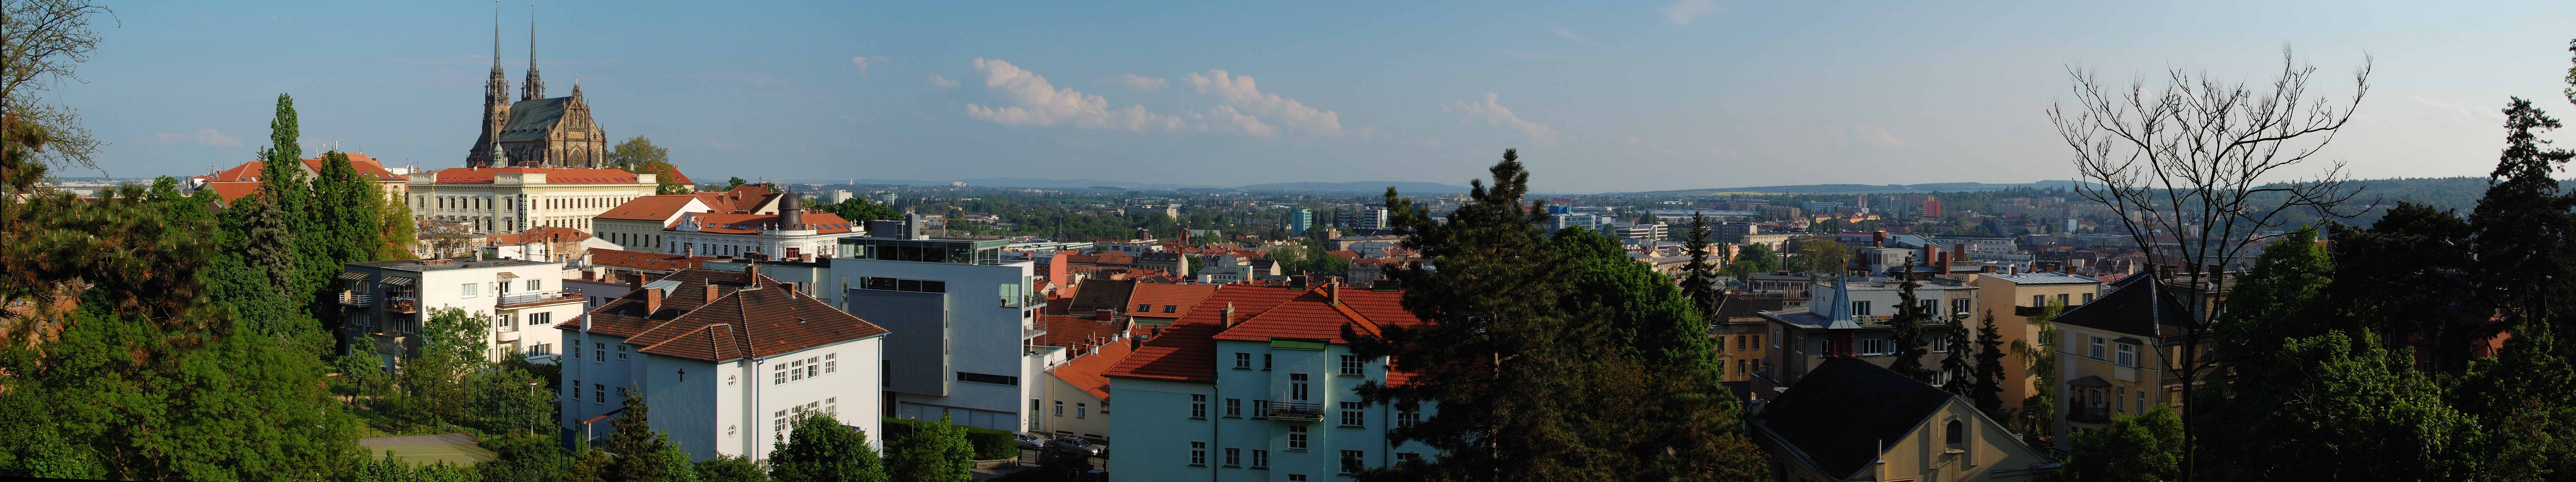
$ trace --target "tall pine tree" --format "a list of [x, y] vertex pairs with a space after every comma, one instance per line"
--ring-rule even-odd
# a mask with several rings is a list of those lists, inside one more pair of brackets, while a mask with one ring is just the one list
[[1973, 369], [1974, 383], [1970, 398], [1980, 410], [1996, 420], [2012, 420], [2011, 416], [2005, 412], [2001, 395], [2004, 390], [2003, 384], [2016, 382], [2008, 379], [2004, 361], [2006, 354], [2003, 348], [2004, 340], [1990, 308], [1982, 318], [1976, 341], [1975, 365]]
[[[2547, 148], [2548, 142], [2537, 138], [2537, 132], [2563, 127], [2558, 120], [2550, 117], [2526, 99], [2514, 97], [2505, 110], [2507, 142], [2485, 196], [2469, 216], [2476, 262], [2471, 278], [2476, 281], [2480, 301], [2504, 309], [2507, 325], [2546, 319], [2558, 339], [2576, 339], [2576, 324], [2556, 317], [2551, 301], [2568, 297], [2571, 285], [2576, 285], [2576, 272], [2572, 272], [2569, 236], [2576, 235], [2576, 223], [2569, 216], [2570, 198], [2561, 194], [2552, 173], [2576, 154], [2568, 150]], [[2561, 355], [2576, 354], [2576, 348], [2561, 347]]]
[[1928, 383], [1932, 381], [1933, 373], [1925, 368], [1921, 360], [1928, 354], [1926, 336], [1926, 324], [1930, 318], [1929, 313], [1922, 307], [1916, 291], [1922, 284], [1913, 278], [1913, 261], [1909, 259], [1905, 266], [1904, 278], [1900, 288], [1900, 305], [1891, 323], [1894, 329], [1891, 335], [1894, 352], [1890, 370], [1916, 380]]

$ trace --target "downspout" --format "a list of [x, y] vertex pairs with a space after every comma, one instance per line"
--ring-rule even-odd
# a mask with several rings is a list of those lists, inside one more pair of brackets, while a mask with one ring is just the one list
[[[1221, 426], [1223, 418], [1221, 413], [1210, 413], [1207, 418], [1211, 425], [1210, 449], [1221, 450], [1222, 445], [1221, 432]], [[1217, 377], [1213, 376], [1216, 372], [1211, 370], [1211, 402], [1221, 405], [1223, 400], [1222, 396], [1222, 385], [1218, 381]], [[1215, 469], [1222, 461], [1209, 461], [1218, 463], [1212, 463], [1205, 465], [1208, 469], [1210, 482], [1217, 482], [1221, 471]], [[1210, 453], [1211, 456], [1222, 457], [1221, 453]], [[1212, 407], [1218, 410], [1222, 410], [1222, 406]]]

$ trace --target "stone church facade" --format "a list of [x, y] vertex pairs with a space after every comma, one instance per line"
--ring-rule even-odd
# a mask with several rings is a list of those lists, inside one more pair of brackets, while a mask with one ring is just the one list
[[504, 71], [499, 59], [499, 29], [496, 23], [494, 63], [487, 84], [481, 134], [465, 159], [468, 167], [604, 168], [608, 141], [603, 130], [593, 121], [589, 104], [584, 100], [579, 84], [574, 85], [569, 96], [548, 98], [535, 61], [534, 28], [531, 29], [530, 62], [518, 101], [512, 103]]

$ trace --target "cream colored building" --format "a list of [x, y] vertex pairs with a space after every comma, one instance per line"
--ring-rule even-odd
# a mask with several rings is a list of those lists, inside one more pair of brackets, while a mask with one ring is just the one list
[[593, 230], [593, 217], [634, 199], [654, 195], [658, 184], [654, 174], [635, 174], [616, 169], [544, 168], [454, 168], [409, 174], [407, 202], [420, 220], [466, 222], [476, 234], [519, 232], [534, 227], [563, 227], [587, 232]]
[[2138, 273], [2122, 280], [2095, 302], [2083, 305], [2052, 319], [2060, 339], [2053, 345], [2057, 356], [2061, 388], [2058, 432], [2106, 429], [2113, 416], [2139, 413], [2155, 405], [2167, 405], [2179, 413], [2183, 378], [2179, 375], [2181, 348], [2187, 345], [2188, 328], [2195, 318], [2183, 300], [2191, 298], [2192, 292], [2155, 282], [2153, 273]]
[[1972, 402], [1854, 357], [1833, 357], [1779, 397], [1748, 407], [1747, 427], [1755, 443], [1771, 454], [1771, 479], [1795, 482], [1886, 481], [1946, 482], [1952, 481], [2035, 480], [2062, 467], [2057, 460], [2021, 442], [2018, 434], [1974, 408]]
[[552, 325], [575, 320], [584, 313], [584, 299], [578, 291], [564, 287], [565, 264], [558, 262], [489, 258], [450, 258], [442, 259], [400, 260], [345, 264], [344, 273], [335, 280], [345, 318], [342, 335], [350, 352], [373, 351], [389, 373], [423, 346], [420, 334], [433, 309], [457, 308], [487, 325], [487, 357], [496, 362], [513, 353], [524, 353], [533, 361], [549, 363], [563, 351], [561, 332]]
[[595, 216], [593, 234], [618, 246], [623, 250], [649, 252], [674, 252], [679, 244], [671, 241], [664, 231], [675, 227], [686, 214], [698, 213], [776, 215], [784, 196], [754, 184], [746, 184], [729, 191], [647, 196], [632, 199]]
[[[2092, 303], [2101, 292], [2102, 284], [2098, 279], [2056, 272], [2036, 273], [1981, 273], [1968, 275], [1968, 283], [1978, 287], [1978, 304], [1990, 310], [2008, 349], [2016, 340], [2037, 348], [2045, 348], [2038, 326], [2030, 322], [2028, 318], [2050, 304], [2059, 304], [2072, 308]], [[2015, 355], [2005, 366], [2008, 383], [2003, 386], [2002, 399], [2005, 407], [2019, 409], [2034, 390], [2035, 376], [2028, 372], [2031, 361]], [[1970, 317], [1972, 329], [1981, 328], [1987, 313], [1981, 311]]]

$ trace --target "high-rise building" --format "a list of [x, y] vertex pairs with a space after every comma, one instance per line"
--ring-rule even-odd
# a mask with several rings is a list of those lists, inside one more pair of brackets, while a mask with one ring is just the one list
[[1287, 227], [1292, 235], [1303, 236], [1314, 226], [1315, 216], [1313, 210], [1300, 208], [1291, 210], [1286, 219]]

